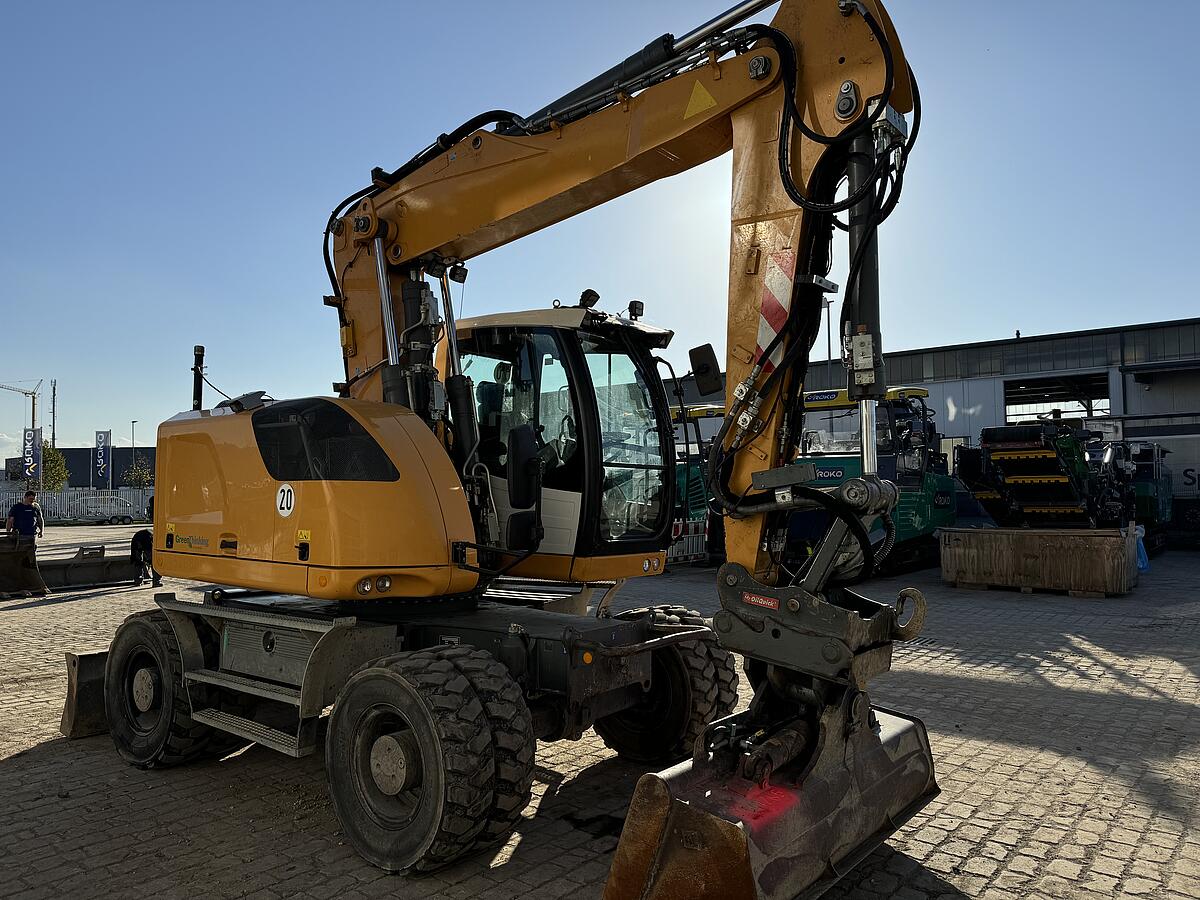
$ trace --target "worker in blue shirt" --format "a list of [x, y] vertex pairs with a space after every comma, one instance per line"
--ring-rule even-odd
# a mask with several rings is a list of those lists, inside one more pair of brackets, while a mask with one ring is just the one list
[[36, 544], [36, 539], [42, 536], [44, 531], [44, 520], [41, 508], [36, 501], [36, 493], [28, 490], [24, 495], [22, 501], [15, 504], [9, 510], [6, 522], [6, 528], [9, 535], [14, 538], [17, 546]]

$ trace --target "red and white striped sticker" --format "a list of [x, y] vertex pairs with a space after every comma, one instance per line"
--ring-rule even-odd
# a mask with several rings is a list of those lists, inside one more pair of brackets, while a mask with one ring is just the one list
[[[787, 319], [792, 300], [796, 255], [790, 248], [769, 254], [763, 275], [763, 287], [760, 309], [760, 316], [754, 360], [756, 364], [766, 348], [783, 327]], [[770, 372], [780, 360], [783, 350], [782, 346], [776, 348], [764, 366], [764, 371]]]

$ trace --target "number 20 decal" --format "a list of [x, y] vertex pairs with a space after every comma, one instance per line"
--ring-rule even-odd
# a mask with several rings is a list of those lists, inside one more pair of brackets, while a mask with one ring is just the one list
[[295, 503], [295, 496], [293, 488], [290, 484], [284, 484], [279, 487], [276, 497], [276, 510], [281, 517], [289, 517], [294, 509]]

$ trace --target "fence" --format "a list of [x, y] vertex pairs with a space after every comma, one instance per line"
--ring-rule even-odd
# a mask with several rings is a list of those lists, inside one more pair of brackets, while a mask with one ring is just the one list
[[[109, 490], [85, 488], [68, 488], [55, 492], [48, 491], [38, 492], [38, 501], [47, 522], [89, 521], [93, 522], [130, 519], [134, 521], [146, 521], [146, 506], [154, 493], [154, 488], [141, 488], [122, 487]], [[0, 505], [4, 514], [15, 503], [20, 501], [25, 489], [20, 486], [0, 489]]]

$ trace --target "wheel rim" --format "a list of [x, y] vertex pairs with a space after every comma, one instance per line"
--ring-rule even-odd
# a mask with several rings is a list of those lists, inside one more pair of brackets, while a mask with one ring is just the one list
[[122, 691], [121, 711], [125, 719], [138, 735], [143, 736], [151, 734], [161, 721], [163, 713], [164, 685], [163, 674], [157, 660], [148, 647], [140, 645], [128, 655], [123, 666], [121, 679]]
[[425, 765], [412, 724], [399, 708], [390, 704], [376, 704], [363, 711], [356, 724], [350, 761], [351, 777], [362, 807], [378, 825], [391, 830], [404, 828], [416, 818], [424, 801]]
[[617, 729], [634, 740], [658, 743], [673, 742], [683, 735], [687, 726], [689, 714], [689, 685], [677, 654], [659, 652], [651, 655], [651, 689], [638, 704], [611, 718], [611, 723], [607, 727]]

